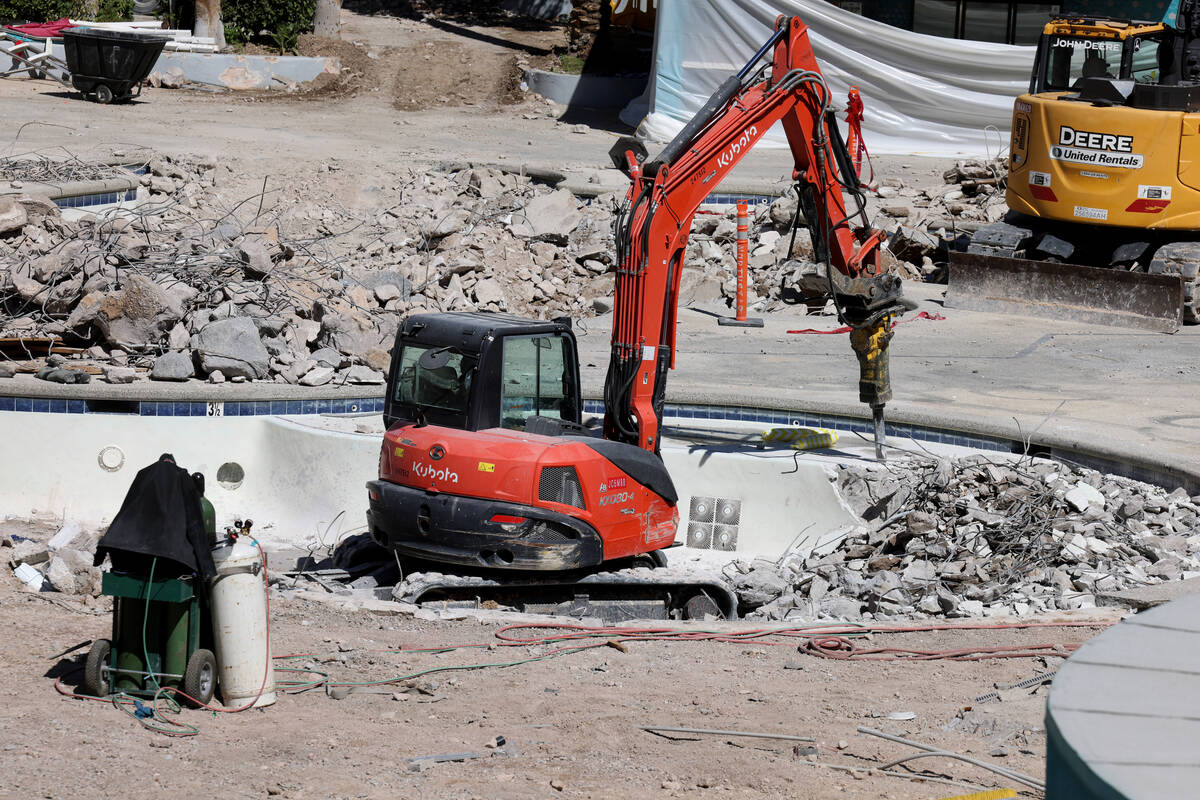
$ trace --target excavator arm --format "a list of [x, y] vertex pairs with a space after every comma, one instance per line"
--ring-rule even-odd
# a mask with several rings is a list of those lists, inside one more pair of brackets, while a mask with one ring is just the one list
[[[632, 180], [626, 201], [616, 221], [617, 265], [611, 359], [605, 385], [605, 436], [658, 453], [667, 373], [674, 365], [679, 283], [693, 217], [702, 202], [777, 121], [783, 124], [794, 160], [793, 176], [817, 258], [826, 262], [831, 292], [843, 323], [852, 327], [851, 342], [860, 362], [860, 399], [871, 406], [875, 422], [877, 456], [882, 457], [883, 407], [891, 397], [887, 358], [891, 319], [904, 310], [899, 277], [881, 273], [879, 248], [886, 236], [866, 222], [863, 193], [830, 108], [830, 95], [810, 46], [806, 27], [797, 17], [780, 16], [772, 36], [738, 74], [726, 80], [691, 121], [653, 161], [643, 162], [645, 151], [634, 139], [619, 142], [610, 155]], [[842, 192], [849, 193], [857, 203], [856, 211], [848, 213]]]

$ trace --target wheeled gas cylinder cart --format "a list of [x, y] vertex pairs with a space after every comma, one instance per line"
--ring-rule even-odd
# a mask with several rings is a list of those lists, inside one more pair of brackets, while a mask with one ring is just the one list
[[96, 640], [88, 656], [85, 669], [85, 687], [89, 693], [99, 696], [121, 693], [151, 698], [162, 688], [175, 688], [198, 703], [208, 703], [214, 695], [218, 673], [214, 654], [206, 586], [193, 576], [162, 579], [146, 576], [108, 572], [103, 575], [102, 593], [114, 598], [112, 638]]
[[215, 539], [215, 511], [204, 495], [204, 482], [201, 473], [190, 475], [165, 453], [159, 461], [141, 470], [135, 478], [121, 508], [97, 546], [96, 565], [111, 557], [112, 569], [102, 575], [102, 593], [113, 598], [112, 637], [95, 641], [85, 664], [84, 686], [90, 694], [103, 697], [121, 693], [152, 698], [162, 689], [174, 689], [186, 695], [185, 702], [206, 704], [214, 697], [219, 675], [214, 653], [209, 580], [215, 573], [211, 552]]

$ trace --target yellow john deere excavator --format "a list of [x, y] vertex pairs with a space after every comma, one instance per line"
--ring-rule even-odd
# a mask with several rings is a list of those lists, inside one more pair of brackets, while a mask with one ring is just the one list
[[1038, 43], [1029, 92], [1016, 99], [1013, 112], [1006, 200], [1009, 210], [1003, 221], [982, 227], [972, 236], [966, 252], [951, 252], [947, 306], [1049, 316], [1167, 331], [1200, 321], [1200, 290], [1196, 287], [1200, 259], [1200, 22], [1196, 0], [1174, 0], [1161, 23], [1097, 17], [1056, 18], [1046, 25]]

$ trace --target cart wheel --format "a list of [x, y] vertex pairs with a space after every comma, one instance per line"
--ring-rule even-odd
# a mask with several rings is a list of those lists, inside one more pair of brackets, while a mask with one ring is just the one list
[[111, 685], [103, 669], [107, 667], [112, 643], [106, 639], [101, 639], [94, 642], [86, 659], [84, 678], [84, 686], [86, 691], [92, 695], [100, 697], [108, 697], [111, 692]]
[[182, 687], [183, 694], [188, 695], [187, 702], [197, 708], [199, 704], [208, 704], [214, 696], [217, 679], [217, 671], [215, 657], [211, 651], [206, 649], [196, 649], [187, 662]]
[[108, 104], [112, 102], [114, 98], [113, 90], [105, 84], [100, 84], [96, 86], [95, 95], [98, 102], [102, 104]]

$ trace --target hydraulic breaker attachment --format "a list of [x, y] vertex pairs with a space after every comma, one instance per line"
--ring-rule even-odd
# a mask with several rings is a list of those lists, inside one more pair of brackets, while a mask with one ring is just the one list
[[859, 389], [860, 401], [869, 405], [872, 410], [876, 456], [879, 461], [885, 461], [884, 448], [885, 444], [884, 407], [892, 397], [889, 364], [889, 343], [893, 335], [891, 328], [892, 315], [888, 314], [865, 326], [852, 329], [850, 333], [851, 344], [858, 358], [860, 370]]

